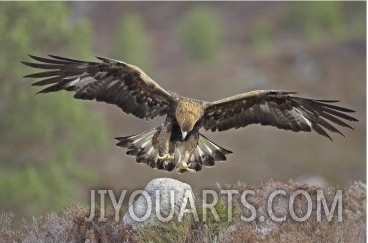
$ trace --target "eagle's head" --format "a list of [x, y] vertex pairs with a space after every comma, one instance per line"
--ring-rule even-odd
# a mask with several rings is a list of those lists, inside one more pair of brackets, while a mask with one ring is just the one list
[[184, 140], [188, 133], [192, 131], [195, 125], [200, 118], [203, 112], [203, 107], [199, 104], [195, 102], [187, 101], [182, 101], [184, 102], [180, 102], [176, 109], [175, 115], [178, 123], [180, 127], [182, 134], [182, 140], [183, 138]]
[[188, 115], [182, 119], [179, 119], [178, 122], [181, 129], [182, 137], [182, 139], [185, 139], [188, 133], [193, 130], [194, 126], [198, 119], [196, 119], [194, 115], [190, 114], [186, 114]]

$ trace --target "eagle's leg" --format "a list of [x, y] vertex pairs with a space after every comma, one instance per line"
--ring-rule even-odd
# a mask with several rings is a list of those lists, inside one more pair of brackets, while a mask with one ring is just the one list
[[198, 136], [196, 135], [191, 135], [184, 143], [184, 150], [181, 159], [178, 164], [177, 169], [178, 172], [181, 172], [186, 170], [192, 172], [196, 172], [196, 170], [192, 168], [191, 169], [191, 164], [188, 165], [189, 158], [190, 158], [197, 146], [198, 142]]
[[170, 141], [172, 130], [172, 123], [169, 121], [165, 121], [165, 124], [163, 125], [161, 130], [157, 137], [158, 145], [158, 150], [159, 152], [158, 159], [163, 161], [165, 165], [167, 165], [171, 163], [174, 159], [174, 155], [170, 153]]

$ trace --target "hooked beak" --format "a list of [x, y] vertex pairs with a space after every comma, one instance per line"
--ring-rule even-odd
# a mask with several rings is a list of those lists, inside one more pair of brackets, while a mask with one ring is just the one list
[[182, 133], [182, 139], [184, 140], [185, 139], [187, 134], [189, 133], [185, 131], [181, 131]]

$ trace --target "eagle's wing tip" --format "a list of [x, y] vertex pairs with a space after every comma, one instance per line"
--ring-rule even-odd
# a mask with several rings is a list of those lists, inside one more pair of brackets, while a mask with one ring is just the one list
[[96, 59], [97, 57], [97, 59], [106, 63], [107, 62], [109, 62], [109, 60], [110, 59], [99, 56], [95, 56]]
[[60, 56], [52, 54], [48, 54], [48, 56], [54, 59], [61, 60], [73, 60], [71, 59]]
[[[25, 61], [21, 61], [19, 62], [27, 66], [28, 67], [35, 67], [36, 64], [37, 66], [37, 63], [34, 63]], [[23, 78], [27, 78], [32, 75], [25, 75], [27, 76], [23, 76]]]
[[29, 57], [33, 59], [36, 59], [38, 57], [32, 54], [28, 54]]

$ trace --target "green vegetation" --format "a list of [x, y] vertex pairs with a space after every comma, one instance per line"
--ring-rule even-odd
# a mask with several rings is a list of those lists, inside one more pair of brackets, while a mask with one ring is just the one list
[[256, 24], [251, 36], [251, 44], [256, 53], [260, 55], [266, 55], [271, 53], [275, 51], [274, 47], [273, 38], [273, 34], [272, 27], [271, 23], [265, 20], [261, 20], [256, 23]]
[[21, 77], [31, 71], [18, 61], [27, 59], [27, 54], [60, 54], [88, 58], [91, 50], [91, 32], [90, 25], [85, 21], [72, 23], [68, 20], [70, 15], [67, 3], [61, 2], [46, 3], [18, 2], [3, 2], [0, 9], [0, 41], [2, 48], [0, 55], [0, 108], [1, 112], [0, 129], [1, 138], [0, 143], [0, 202], [2, 210], [15, 210], [18, 216], [27, 216], [38, 213], [58, 209], [72, 199], [76, 199], [76, 188], [90, 184], [95, 177], [93, 172], [78, 164], [76, 156], [87, 149], [99, 148], [106, 144], [108, 138], [102, 117], [98, 113], [87, 110], [86, 104], [80, 101], [73, 100], [70, 94], [62, 93], [35, 96], [36, 89], [31, 87], [31, 80], [26, 80]]
[[134, 242], [163, 242], [161, 243], [168, 242], [185, 242], [188, 240], [187, 237], [190, 234], [192, 225], [192, 218], [184, 216], [181, 222], [175, 221], [171, 221], [167, 223], [155, 226], [146, 227], [141, 230], [137, 232], [131, 233], [132, 238]]
[[[354, 38], [365, 37], [365, 28], [363, 19], [365, 18], [364, 14], [357, 15], [351, 20], [347, 19], [348, 10], [347, 7], [358, 5], [349, 5], [345, 6], [343, 2], [330, 1], [332, 2], [306, 2], [290, 3], [290, 6], [285, 16], [284, 21], [287, 26], [293, 27], [301, 33], [309, 44], [317, 44], [319, 43], [328, 37], [338, 40]], [[363, 2], [361, 8], [365, 8], [364, 4]], [[352, 24], [347, 24], [350, 20]], [[364, 13], [360, 11], [354, 11], [358, 12]]]
[[[199, 222], [197, 227], [206, 228], [207, 232], [207, 236], [210, 241], [215, 241], [216, 236], [223, 230], [229, 227], [234, 224], [241, 214], [241, 210], [238, 204], [234, 203], [230, 205], [231, 209], [231, 217], [229, 214], [229, 209], [227, 204], [224, 200], [220, 200], [214, 207], [217, 214], [220, 220], [216, 220], [216, 219], [209, 208], [200, 208], [199, 213]], [[203, 218], [204, 210], [206, 210], [206, 215], [207, 217], [205, 221]]]
[[150, 36], [146, 32], [142, 19], [139, 14], [135, 13], [128, 13], [123, 15], [118, 23], [115, 36], [111, 55], [115, 58], [136, 65], [140, 67], [144, 70], [149, 70], [151, 66], [152, 54], [152, 46]]
[[[240, 219], [240, 212], [245, 209], [240, 205], [234, 210], [233, 221], [227, 223], [227, 206], [219, 203], [216, 209], [222, 222], [218, 222], [209, 218], [204, 222], [196, 222], [192, 219], [190, 214], [186, 214], [180, 223], [176, 220], [143, 228], [136, 231], [126, 226], [120, 221], [115, 221], [115, 212], [111, 207], [104, 213], [108, 221], [99, 221], [99, 210], [91, 222], [83, 220], [89, 214], [89, 210], [72, 203], [58, 214], [51, 213], [34, 219], [32, 223], [25, 223], [21, 229], [17, 230], [11, 229], [11, 223], [14, 216], [11, 212], [0, 214], [0, 242], [121, 242], [224, 242], [351, 242], [365, 242], [366, 220], [366, 184], [361, 182], [355, 182], [343, 189], [343, 222], [338, 222], [335, 215], [330, 223], [326, 219], [320, 222], [316, 220], [317, 210], [314, 205], [310, 218], [304, 222], [293, 221], [290, 217], [282, 223], [275, 222], [268, 218], [265, 222], [257, 220], [250, 222], [245, 222]], [[311, 196], [314, 203], [318, 187], [314, 186], [308, 186], [292, 182], [282, 183], [270, 180], [250, 188], [257, 192], [253, 201], [249, 200], [257, 211], [257, 215], [267, 210], [268, 200], [270, 193], [278, 189], [286, 190], [288, 195], [298, 190], [306, 190]], [[330, 209], [337, 188], [330, 188], [325, 190], [326, 200]], [[304, 197], [297, 197], [294, 204], [305, 214], [307, 205]], [[288, 200], [279, 200], [274, 208], [287, 208]], [[123, 208], [119, 213], [120, 219], [126, 213], [127, 209]], [[232, 201], [237, 204], [235, 196]]]
[[[181, 222], [174, 220], [159, 225], [146, 227], [132, 234], [132, 239], [136, 242], [186, 242], [195, 240], [191, 234], [194, 228], [199, 232], [205, 232], [206, 236], [210, 242], [215, 241], [215, 239], [221, 231], [234, 224], [241, 214], [240, 208], [234, 203], [231, 207], [232, 216], [229, 217], [227, 202], [220, 200], [214, 207], [220, 220], [216, 220], [214, 216], [209, 208], [202, 208], [201, 205], [197, 205], [199, 221], [195, 221], [190, 214], [184, 216]], [[206, 221], [203, 217], [205, 209], [206, 211]], [[228, 221], [229, 218], [233, 220]]]
[[346, 5], [343, 5], [344, 11], [345, 16], [348, 16], [347, 19], [350, 20], [350, 24], [348, 26], [347, 21], [344, 21], [346, 34], [345, 37], [352, 40], [366, 40], [366, 12], [364, 11], [366, 8], [366, 1], [362, 1], [360, 2], [355, 2], [355, 4], [350, 4], [347, 2], [343, 3]]
[[218, 21], [217, 22], [216, 13], [210, 7], [203, 5], [195, 5], [187, 14], [184, 19], [179, 28], [178, 36], [180, 41], [185, 49], [193, 59], [202, 61], [206, 62], [210, 62], [214, 61], [219, 57], [221, 49], [221, 28]]

